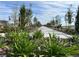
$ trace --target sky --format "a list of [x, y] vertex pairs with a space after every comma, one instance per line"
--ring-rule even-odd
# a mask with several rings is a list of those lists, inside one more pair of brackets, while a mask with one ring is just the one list
[[[78, 8], [79, 1], [0, 1], [0, 20], [7, 20], [8, 22], [8, 17], [12, 15], [13, 11], [13, 10], [17, 8], [19, 11], [19, 9], [23, 3], [24, 5], [25, 3], [26, 9], [31, 7], [29, 7], [30, 2], [32, 5], [31, 9], [32, 9], [33, 14], [33, 18], [35, 15], [42, 24], [46, 24], [46, 23], [51, 21], [53, 18], [54, 17], [57, 15], [59, 15], [61, 17], [61, 21], [62, 25], [65, 25], [64, 18], [65, 15], [68, 10], [69, 6], [70, 8], [71, 3], [72, 5], [71, 9], [74, 15], [73, 14], [74, 18], [76, 16], [76, 12]], [[73, 22], [72, 24], [74, 24]]]

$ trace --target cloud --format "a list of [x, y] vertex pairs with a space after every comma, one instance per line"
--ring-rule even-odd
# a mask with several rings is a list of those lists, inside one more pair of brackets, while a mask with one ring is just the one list
[[[72, 4], [72, 8], [71, 8], [73, 12], [73, 13], [77, 13], [76, 12], [78, 5], [79, 2], [75, 1], [76, 2], [72, 1], [68, 1], [64, 2], [65, 1], [60, 2], [56, 1], [50, 2], [52, 1], [48, 2], [44, 1], [45, 2], [39, 2], [35, 3], [38, 5], [38, 8], [37, 10], [39, 10], [37, 13], [39, 14], [37, 15], [36, 15], [40, 20], [43, 24], [48, 22], [53, 19], [51, 18], [57, 15], [60, 15], [62, 19], [63, 22], [64, 20], [64, 16], [66, 13], [68, 9], [68, 7], [69, 9], [71, 4]], [[43, 7], [44, 9], [43, 8], [42, 11], [39, 7], [40, 5], [42, 9]], [[41, 13], [40, 13], [40, 9], [41, 11]]]
[[[26, 5], [26, 8], [29, 8], [29, 3], [32, 3], [32, 7], [33, 15], [37, 17], [39, 21], [43, 24], [47, 24], [45, 23], [50, 22], [50, 20], [53, 20], [51, 19], [57, 15], [60, 15], [62, 19], [62, 21], [64, 21], [64, 15], [65, 15], [67, 11], [70, 6], [70, 4], [72, 4], [72, 8], [71, 8], [74, 14], [76, 14], [77, 6], [78, 8], [79, 1], [23, 1], [25, 2], [21, 1], [13, 1], [15, 2], [8, 1], [6, 2], [7, 1], [1, 2], [0, 3], [0, 19], [5, 19], [3, 18], [8, 19], [8, 15], [9, 17], [12, 13], [12, 11], [15, 7], [16, 8], [17, 5], [18, 10], [23, 3]], [[63, 23], [64, 22], [62, 22], [62, 23]]]

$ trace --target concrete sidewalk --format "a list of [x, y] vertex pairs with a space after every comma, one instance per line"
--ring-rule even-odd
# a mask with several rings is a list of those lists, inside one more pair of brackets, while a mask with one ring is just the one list
[[[49, 34], [53, 35], [54, 34], [55, 34], [57, 38], [63, 39], [67, 39], [72, 38], [72, 36], [64, 33], [62, 32], [57, 31], [47, 27], [43, 26], [41, 27], [37, 30], [41, 30], [44, 35], [44, 37], [49, 37]], [[33, 34], [32, 32], [31, 34]]]

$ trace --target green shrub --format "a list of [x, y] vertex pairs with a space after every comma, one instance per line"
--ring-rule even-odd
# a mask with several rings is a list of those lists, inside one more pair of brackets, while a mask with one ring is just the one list
[[48, 56], [58, 56], [56, 57], [64, 56], [68, 56], [69, 55], [68, 50], [69, 49], [67, 49], [62, 45], [61, 45], [55, 37], [51, 36], [50, 36], [48, 40], [50, 40], [46, 43], [47, 55]]
[[43, 37], [44, 35], [40, 32], [42, 31], [39, 31], [35, 32], [34, 36], [33, 40], [34, 38], [34, 43], [36, 44], [37, 48], [35, 51], [36, 56], [40, 56], [41, 55], [50, 57], [48, 56], [68, 56], [69, 54], [69, 50], [61, 44], [60, 43], [56, 37], [54, 36], [56, 35], [51, 36], [49, 33], [50, 37], [49, 38], [45, 38]]
[[79, 55], [79, 36], [77, 35], [73, 35], [72, 44], [72, 46], [68, 47], [69, 51], [72, 56]]
[[73, 45], [77, 45], [79, 48], [79, 35], [73, 35], [73, 40], [72, 41]]
[[22, 32], [24, 31], [20, 32], [13, 32], [9, 33], [9, 39], [11, 39], [13, 43], [10, 45], [11, 50], [12, 49], [8, 54], [8, 56], [31, 56], [29, 55], [33, 54], [34, 49], [35, 47], [34, 43], [30, 40], [29, 39], [28, 33], [26, 32]]
[[69, 52], [71, 56], [79, 55], [79, 47], [77, 45], [73, 45], [70, 47], [68, 47]]
[[[8, 40], [9, 38], [12, 42], [10, 46], [11, 50], [8, 54], [8, 56], [42, 56], [40, 55], [45, 56], [49, 56], [47, 57], [53, 56], [58, 57], [69, 56], [78, 54], [78, 49], [79, 49], [77, 45], [75, 45], [75, 44], [69, 47], [65, 47], [64, 45], [64, 41], [62, 45], [61, 42], [54, 36], [56, 35], [51, 36], [49, 33], [50, 37], [48, 38], [44, 38], [44, 36], [42, 32], [40, 31], [36, 31], [33, 35], [33, 39], [32, 37], [30, 41], [29, 37], [29, 33], [22, 31], [18, 32], [20, 31], [16, 32], [10, 32], [8, 35]], [[76, 37], [75, 38], [76, 40]]]
[[33, 35], [33, 41], [37, 47], [34, 52], [35, 52], [35, 55], [38, 56], [43, 55], [45, 52], [45, 43], [46, 41], [42, 32], [40, 31], [36, 31]]
[[4, 37], [0, 37], [0, 48], [3, 48], [5, 46], [4, 41], [5, 43], [5, 38]]
[[41, 31], [36, 31], [35, 33], [34, 31], [33, 38], [36, 39], [43, 38], [44, 35], [43, 34]]

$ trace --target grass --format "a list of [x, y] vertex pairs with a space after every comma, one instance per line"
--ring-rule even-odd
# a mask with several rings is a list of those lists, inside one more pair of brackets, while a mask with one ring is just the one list
[[29, 40], [28, 33], [24, 32], [19, 32], [21, 33], [17, 32], [13, 32], [8, 35], [10, 35], [9, 40], [10, 38], [13, 43], [10, 45], [11, 50], [8, 54], [8, 56], [30, 56], [31, 54], [31, 52], [32, 54], [35, 47], [35, 45], [31, 42], [33, 41]]
[[4, 44], [5, 38], [4, 37], [0, 37], [0, 48], [2, 48], [6, 45]]
[[[79, 37], [76, 35], [73, 36], [73, 41], [71, 45], [71, 46], [68, 47], [64, 45], [69, 42], [67, 41], [63, 41], [63, 44], [61, 44], [61, 42], [54, 36], [56, 35], [51, 36], [49, 33], [50, 37], [48, 38], [44, 38], [44, 34], [40, 31], [36, 31], [33, 35], [33, 37], [30, 37], [28, 32], [22, 31], [17, 31], [15, 32], [10, 32], [7, 34], [7, 38], [11, 43], [10, 42], [8, 46], [10, 49], [11, 50], [7, 52], [7, 56], [12, 57], [10, 56], [17, 57], [21, 57], [19, 56], [26, 57], [35, 57], [33, 56], [37, 57], [42, 56], [43, 57], [47, 57], [45, 56], [49, 57], [53, 57], [51, 56], [58, 57], [63, 57], [72, 56], [76, 56], [77, 55], [78, 57], [79, 53], [78, 50], [79, 52], [79, 48], [77, 47], [79, 47], [78, 43], [79, 45], [78, 40], [79, 42]], [[2, 47], [5, 45], [2, 43], [0, 43], [0, 46]], [[1, 38], [2, 41], [0, 41], [1, 42], [5, 41]]]

